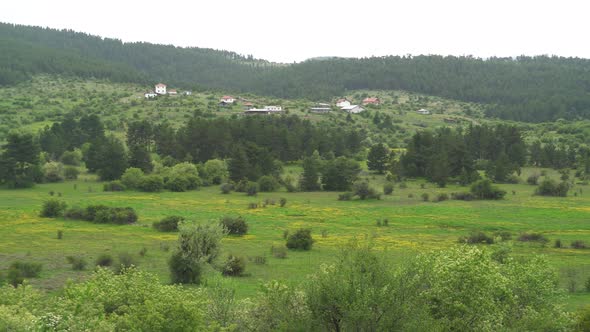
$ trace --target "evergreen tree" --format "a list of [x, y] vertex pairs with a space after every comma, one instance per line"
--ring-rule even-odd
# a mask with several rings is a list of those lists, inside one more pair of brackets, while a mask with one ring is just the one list
[[25, 133], [15, 133], [8, 134], [7, 142], [4, 146], [4, 153], [2, 153], [0, 160], [0, 180], [6, 182], [10, 188], [24, 188], [33, 186], [36, 180], [40, 179], [41, 173], [39, 163], [39, 154], [40, 150], [38, 145], [31, 134]]
[[387, 168], [387, 164], [389, 160], [389, 152], [388, 148], [381, 143], [372, 146], [368, 154], [367, 165], [369, 170], [376, 171], [382, 175]]
[[86, 160], [87, 168], [91, 171], [98, 173], [101, 179], [109, 181], [112, 180], [119, 179], [128, 167], [128, 159], [127, 154], [123, 145], [119, 140], [111, 136], [106, 138], [100, 139], [92, 143], [88, 151]]
[[320, 175], [319, 173], [321, 165], [321, 160], [319, 154], [316, 149], [312, 155], [312, 156], [304, 158], [303, 163], [303, 173], [301, 178], [300, 183], [301, 190], [306, 191], [316, 191], [321, 189], [319, 181]]
[[152, 162], [150, 154], [146, 148], [139, 146], [131, 145], [129, 151], [129, 167], [135, 167], [141, 169], [145, 173], [150, 173], [153, 168]]
[[353, 184], [357, 179], [361, 169], [359, 164], [354, 160], [343, 157], [339, 157], [335, 159], [328, 161], [322, 173], [321, 181], [325, 190], [332, 191], [343, 191], [350, 190]]
[[248, 174], [249, 176], [251, 166], [250, 165], [247, 158], [246, 153], [242, 145], [238, 145], [233, 151], [230, 158], [228, 165], [229, 176], [231, 180], [237, 183], [238, 182], [244, 179], [248, 179]]

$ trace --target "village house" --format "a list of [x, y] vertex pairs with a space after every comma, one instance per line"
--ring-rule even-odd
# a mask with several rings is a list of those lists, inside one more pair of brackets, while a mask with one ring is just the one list
[[324, 103], [319, 103], [309, 109], [310, 112], [313, 113], [323, 114], [324, 113], [329, 113], [331, 110], [330, 104]]
[[145, 98], [148, 99], [157, 97], [158, 94], [153, 91], [149, 91], [144, 94]]
[[251, 102], [244, 102], [242, 105], [244, 110], [248, 110], [254, 108], [254, 104]]
[[363, 108], [357, 105], [352, 105], [344, 107], [341, 108], [342, 110], [352, 114], [357, 114], [363, 112], [364, 110]]
[[376, 106], [380, 105], [381, 102], [379, 98], [375, 97], [369, 97], [364, 99], [363, 98], [362, 105], [376, 105]]
[[184, 90], [184, 95], [186, 95], [187, 96], [192, 95], [192, 91], [187, 91], [189, 90], [185, 91]]
[[244, 114], [252, 115], [253, 114], [269, 115], [272, 114], [280, 114], [284, 113], [281, 106], [265, 106], [264, 108], [260, 109], [253, 108], [248, 110], [244, 111]]
[[160, 95], [164, 95], [167, 94], [166, 85], [162, 83], [159, 83], [155, 85], [155, 93]]
[[429, 110], [425, 109], [419, 109], [421, 110], [417, 110], [416, 113], [424, 115], [429, 115], [432, 113]]
[[220, 103], [229, 104], [233, 104], [235, 102], [235, 98], [231, 96], [224, 96], [220, 99]]
[[167, 94], [172, 95], [177, 95], [177, 90], [173, 89], [169, 89], [171, 90], [168, 90]]
[[338, 99], [336, 103], [336, 106], [342, 108], [342, 107], [346, 107], [352, 105], [350, 104], [352, 103], [345, 98], [341, 98], [343, 99]]

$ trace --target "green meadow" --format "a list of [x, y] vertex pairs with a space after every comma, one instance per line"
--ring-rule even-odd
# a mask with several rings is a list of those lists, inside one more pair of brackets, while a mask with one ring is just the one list
[[[510, 232], [513, 239], [488, 246], [491, 251], [501, 246], [510, 248], [512, 255], [525, 258], [534, 255], [544, 255], [559, 272], [564, 290], [574, 284], [576, 290], [567, 297], [568, 305], [572, 309], [590, 302], [590, 294], [584, 290], [584, 283], [590, 276], [590, 249], [569, 249], [571, 241], [580, 240], [590, 244], [590, 186], [575, 185], [567, 198], [533, 196], [534, 186], [524, 184], [500, 185], [508, 193], [502, 201], [423, 201], [422, 194], [428, 193], [431, 200], [439, 194], [464, 191], [468, 188], [451, 185], [443, 189], [422, 181], [407, 181], [404, 189], [397, 184], [392, 195], [382, 196], [381, 200], [337, 201], [337, 192], [290, 193], [286, 192], [260, 193], [254, 198], [241, 193], [222, 194], [217, 186], [182, 193], [164, 192], [156, 193], [126, 192], [102, 192], [102, 182], [86, 177], [80, 180], [38, 185], [31, 189], [17, 190], [0, 189], [0, 271], [5, 271], [10, 263], [17, 260], [43, 263], [41, 277], [29, 281], [35, 286], [49, 291], [58, 290], [69, 280], [82, 280], [90, 274], [91, 267], [81, 272], [72, 271], [65, 257], [72, 255], [83, 256], [91, 266], [98, 255], [109, 252], [115, 259], [119, 253], [126, 252], [135, 256], [141, 268], [159, 275], [162, 280], [169, 280], [167, 261], [174, 247], [177, 235], [173, 233], [160, 233], [151, 227], [152, 223], [170, 215], [178, 215], [197, 221], [215, 220], [225, 215], [241, 215], [248, 221], [249, 233], [241, 237], [228, 236], [222, 241], [223, 257], [231, 253], [249, 258], [245, 277], [226, 278], [236, 289], [240, 297], [254, 296], [263, 282], [276, 279], [297, 284], [319, 268], [321, 264], [330, 262], [338, 251], [352, 239], [371, 241], [394, 265], [416, 254], [458, 245], [458, 239], [474, 231], [482, 231], [490, 235], [504, 231]], [[104, 225], [82, 221], [38, 217], [43, 201], [50, 198], [50, 191], [70, 207], [97, 204], [134, 207], [140, 217], [135, 225]], [[270, 250], [272, 246], [284, 246], [283, 232], [303, 227], [311, 228], [315, 242], [312, 250], [307, 252], [289, 251], [286, 259], [274, 258]], [[540, 232], [550, 240], [546, 245], [517, 241], [518, 236], [525, 232]], [[381, 190], [382, 177], [366, 174], [375, 188]], [[555, 239], [560, 239], [567, 248], [554, 248]], [[388, 219], [388, 226], [377, 225], [377, 220]], [[284, 208], [279, 205], [280, 197], [288, 199]], [[532, 170], [526, 169], [520, 177], [524, 180]], [[206, 278], [212, 279], [217, 272], [208, 271]], [[56, 238], [58, 230], [63, 231], [63, 239]], [[287, 167], [287, 172], [297, 172], [296, 167]], [[249, 208], [249, 203], [258, 203], [259, 208]], [[266, 259], [265, 264], [257, 264], [262, 256]]]

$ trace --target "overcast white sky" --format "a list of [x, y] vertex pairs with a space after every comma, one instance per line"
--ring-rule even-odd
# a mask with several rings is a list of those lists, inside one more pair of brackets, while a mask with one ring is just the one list
[[429, 0], [381, 1], [373, 0], [351, 1], [313, 0], [210, 0], [143, 1], [107, 0], [96, 1], [70, 0], [5, 0], [0, 6], [0, 21], [13, 23], [71, 29], [105, 37], [117, 38], [126, 41], [144, 41], [156, 43], [224, 49], [273, 61], [288, 62], [299, 61], [318, 56], [337, 56], [358, 57], [395, 54], [435, 54], [472, 55], [481, 57], [550, 54], [590, 58], [590, 0], [557, 0], [551, 1], [509, 0]]

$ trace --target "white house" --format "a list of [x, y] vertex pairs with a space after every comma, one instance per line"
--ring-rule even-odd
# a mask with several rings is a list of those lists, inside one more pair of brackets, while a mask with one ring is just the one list
[[282, 107], [280, 106], [266, 106], [263, 108], [269, 111], [276, 112], [280, 112], [282, 111]]
[[338, 107], [343, 108], [341, 107], [346, 107], [351, 106], [351, 104], [348, 100], [344, 98], [345, 99], [338, 99], [336, 105]]
[[177, 90], [173, 89], [169, 89], [167, 93], [170, 95], [177, 95]]
[[186, 96], [192, 95], [192, 91], [186, 90], [188, 91], [184, 91], [184, 95], [188, 95]]
[[167, 93], [166, 89], [166, 85], [162, 83], [159, 83], [155, 85], [155, 93], [161, 95], [165, 95]]
[[157, 97], [157, 93], [156, 93], [153, 91], [149, 91], [144, 94], [145, 98], [148, 99]]
[[220, 100], [221, 103], [228, 104], [233, 104], [235, 102], [235, 98], [231, 96], [223, 96]]
[[262, 114], [266, 115], [273, 114], [282, 114], [283, 112], [282, 107], [278, 106], [265, 106], [264, 108], [260, 109], [252, 108], [243, 112], [246, 114]]
[[432, 113], [429, 110], [425, 109], [419, 109], [421, 110], [417, 110], [416, 113], [424, 115], [428, 115]]
[[346, 106], [341, 108], [342, 110], [347, 112], [350, 113], [355, 114], [363, 112], [364, 110], [363, 108], [357, 105], [349, 105], [351, 106]]

